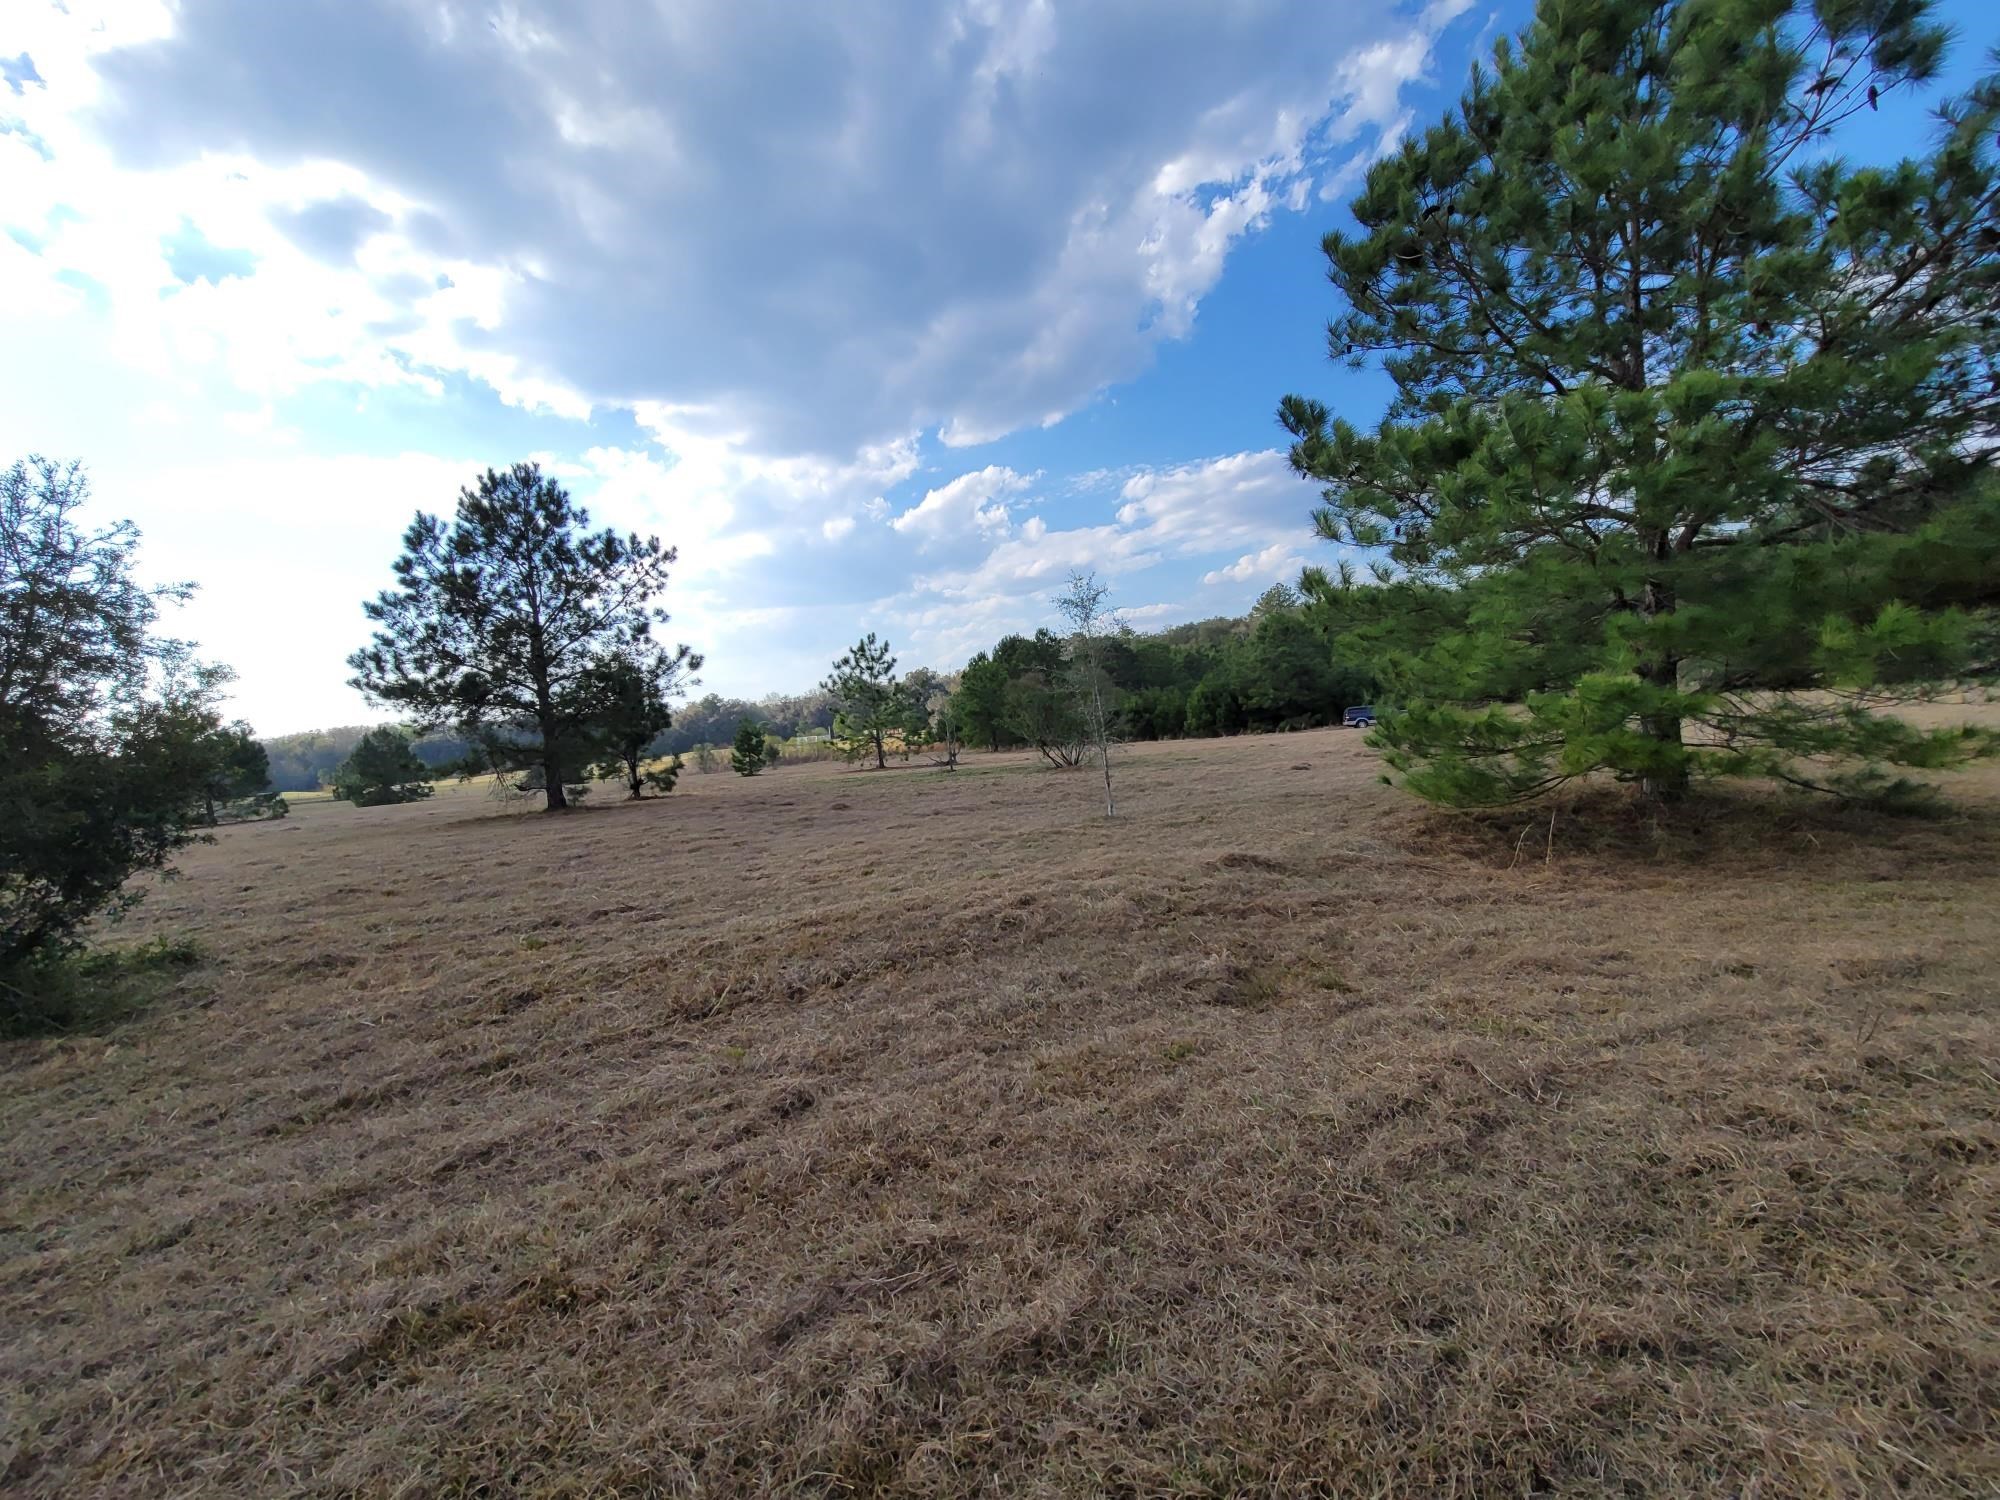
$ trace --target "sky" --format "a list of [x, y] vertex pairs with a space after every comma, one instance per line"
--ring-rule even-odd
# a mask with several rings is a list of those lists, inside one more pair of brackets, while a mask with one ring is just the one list
[[[87, 462], [99, 518], [136, 521], [148, 574], [200, 585], [171, 627], [238, 671], [231, 708], [266, 735], [385, 718], [344, 681], [405, 527], [418, 509], [445, 514], [481, 471], [531, 457], [568, 486], [595, 521], [677, 546], [665, 635], [706, 655], [700, 690], [750, 697], [808, 688], [862, 631], [887, 636], [904, 666], [956, 667], [1004, 633], [1054, 622], [1052, 598], [1072, 569], [1096, 570], [1135, 627], [1240, 612], [1269, 585], [1333, 556], [1310, 536], [1311, 487], [1289, 472], [1273, 409], [1294, 390], [1372, 422], [1387, 396], [1381, 375], [1328, 363], [1323, 328], [1337, 309], [1318, 249], [1370, 161], [1455, 100], [1472, 60], [1527, 20], [1528, 1], [1128, 0], [855, 0], [815, 6], [746, 0], [286, 0], [5, 0], [0, 33], [0, 463], [33, 451]], [[2000, 33], [1981, 0], [1952, 0], [1958, 84]], [[1922, 113], [1892, 107], [1868, 121], [1871, 150], [1918, 145]]]

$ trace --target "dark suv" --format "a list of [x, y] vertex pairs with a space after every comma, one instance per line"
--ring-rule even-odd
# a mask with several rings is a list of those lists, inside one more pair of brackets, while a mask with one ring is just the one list
[[1376, 724], [1375, 711], [1372, 706], [1347, 707], [1343, 712], [1342, 727], [1370, 728]]

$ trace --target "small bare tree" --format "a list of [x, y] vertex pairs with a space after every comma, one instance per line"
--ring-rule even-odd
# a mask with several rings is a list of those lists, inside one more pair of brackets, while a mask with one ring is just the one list
[[1066, 590], [1053, 601], [1070, 627], [1071, 679], [1090, 740], [1097, 750], [1101, 763], [1105, 788], [1107, 818], [1116, 814], [1109, 755], [1111, 737], [1103, 660], [1105, 639], [1117, 627], [1113, 612], [1104, 607], [1110, 588], [1097, 580], [1094, 573], [1071, 572]]
[[930, 762], [950, 772], [956, 769], [961, 747], [956, 708], [952, 692], [941, 689], [930, 695], [925, 704], [936, 740]]

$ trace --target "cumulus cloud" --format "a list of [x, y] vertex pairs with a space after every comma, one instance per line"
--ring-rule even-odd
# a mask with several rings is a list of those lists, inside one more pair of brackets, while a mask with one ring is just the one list
[[1028, 489], [1033, 479], [1002, 466], [990, 466], [961, 476], [926, 493], [920, 502], [894, 517], [890, 524], [895, 531], [924, 538], [927, 543], [969, 535], [1002, 533], [1010, 526], [1009, 499]]
[[[1189, 568], [1189, 561], [1239, 553], [1237, 561], [1201, 574], [1204, 586], [1265, 582], [1305, 562], [1297, 548], [1310, 537], [1310, 495], [1281, 452], [1261, 449], [1163, 468], [1140, 467], [1125, 476], [1110, 517], [1079, 526], [1055, 527], [1039, 514], [1008, 526], [974, 563], [919, 574], [910, 595], [878, 601], [875, 612], [908, 633], [923, 659], [954, 665], [1005, 631], [1031, 630], [1054, 619], [1053, 596], [1071, 571], [1095, 572], [1116, 587], [1151, 582]], [[1160, 620], [1181, 606], [1153, 602], [1122, 611], [1134, 623]], [[953, 484], [981, 478], [971, 473]]]
[[1304, 559], [1289, 542], [1276, 542], [1258, 552], [1245, 554], [1227, 567], [1209, 571], [1202, 576], [1202, 584], [1210, 586], [1223, 583], [1241, 583], [1274, 579], [1297, 571], [1304, 566]]
[[[1157, 341], [1186, 333], [1234, 244], [1400, 119], [1400, 89], [1424, 70], [1434, 35], [1464, 0], [1443, 0], [1416, 17], [1290, 0], [1249, 9], [1133, 1], [1067, 8], [977, 0], [912, 10], [888, 0], [770, 14], [728, 2], [640, 8], [519, 0], [487, 16], [445, 6], [220, 0], [183, 8], [131, 6], [40, 23], [25, 53], [41, 68], [19, 102], [55, 147], [63, 178], [40, 186], [75, 215], [56, 260], [90, 260], [88, 223], [115, 223], [138, 261], [160, 262], [157, 240], [186, 215], [208, 239], [258, 255], [256, 275], [229, 279], [202, 311], [217, 340], [259, 346], [235, 360], [245, 380], [294, 384], [336, 368], [342, 377], [395, 382], [451, 371], [490, 382], [509, 399], [573, 412], [658, 401], [700, 415], [686, 425], [762, 452], [841, 453], [931, 429], [963, 444], [1054, 420], [1142, 368]], [[101, 276], [137, 319], [172, 273]], [[300, 325], [333, 309], [343, 333], [313, 338]]]
[[[162, 445], [212, 440], [215, 463], [176, 460], [156, 494], [233, 496], [233, 535], [267, 538], [272, 493], [330, 506], [356, 488], [440, 510], [477, 468], [520, 453], [493, 432], [563, 426], [547, 462], [607, 521], [655, 530], [682, 549], [671, 606], [731, 692], [813, 680], [819, 646], [878, 616], [906, 632], [906, 660], [951, 664], [999, 631], [1047, 621], [1048, 596], [1070, 568], [1095, 568], [1156, 603], [1302, 539], [1308, 502], [1278, 453], [1244, 452], [1175, 467], [1128, 463], [1144, 449], [1081, 455], [1108, 468], [1044, 477], [1015, 449], [990, 464], [952, 449], [1055, 423], [1146, 368], [1160, 342], [1188, 336], [1237, 246], [1393, 141], [1440, 30], [1468, 0], [1366, 14], [1310, 0], [1222, 8], [1201, 2], [866, 1], [772, 12], [724, 0], [646, 7], [521, 0], [479, 10], [407, 0], [72, 0], [0, 6], [0, 336], [50, 355], [1, 378], [0, 439], [105, 459], [130, 494], [146, 491]], [[265, 589], [310, 554], [328, 615], [310, 650], [337, 663], [401, 524], [382, 518], [349, 559], [290, 534], [280, 554], [243, 551], [232, 566]], [[277, 729], [296, 723], [289, 677], [261, 640], [245, 684], [270, 681]], [[438, 429], [370, 434], [369, 414], [399, 404], [442, 414]], [[458, 419], [480, 386], [510, 405], [506, 425]], [[239, 618], [230, 640], [278, 601], [245, 591]], [[314, 468], [345, 444], [369, 449], [346, 468]], [[47, 372], [75, 354], [67, 397]], [[73, 412], [116, 411], [91, 430]]]

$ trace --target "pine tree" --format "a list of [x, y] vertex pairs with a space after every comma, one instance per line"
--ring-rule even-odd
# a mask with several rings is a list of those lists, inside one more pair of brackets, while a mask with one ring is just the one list
[[[405, 709], [426, 729], [447, 725], [478, 744], [488, 764], [498, 771], [528, 769], [553, 810], [566, 806], [565, 783], [579, 780], [593, 752], [591, 673], [606, 656], [652, 651], [651, 628], [668, 617], [654, 603], [678, 554], [655, 539], [588, 531], [590, 515], [533, 464], [520, 464], [503, 474], [490, 470], [461, 494], [452, 523], [420, 512], [404, 537], [404, 554], [393, 564], [398, 584], [364, 607], [378, 628], [370, 645], [349, 658], [354, 684], [375, 701]], [[699, 659], [684, 646], [665, 656], [670, 671], [699, 666]]]
[[731, 768], [738, 774], [746, 777], [758, 775], [764, 768], [766, 761], [766, 738], [764, 729], [752, 719], [744, 718], [738, 723], [731, 750]]
[[[657, 650], [646, 649], [607, 656], [591, 666], [581, 690], [588, 703], [588, 731], [597, 744], [597, 757], [589, 772], [601, 779], [624, 781], [630, 799], [639, 799], [648, 783], [644, 765], [653, 743], [672, 726], [673, 717], [667, 698], [679, 674], [679, 663]], [[671, 790], [671, 776], [664, 790]]]
[[[1485, 804], [1530, 796], [1575, 776], [1606, 770], [1672, 800], [1698, 775], [1760, 775], [1858, 795], [1886, 789], [1884, 766], [1945, 767], [1993, 745], [1971, 731], [1923, 731], [1870, 707], [1960, 669], [1969, 637], [1961, 605], [1993, 597], [2000, 512], [1980, 491], [2000, 414], [2000, 236], [1992, 161], [2000, 83], [1990, 79], [1943, 109], [1930, 154], [1886, 167], [1855, 167], [1819, 149], [1831, 130], [1935, 76], [1946, 40], [1926, 0], [1545, 0], [1516, 48], [1503, 42], [1448, 118], [1373, 167], [1353, 210], [1362, 232], [1327, 236], [1324, 249], [1346, 311], [1329, 329], [1336, 359], [1382, 357], [1398, 391], [1385, 421], [1368, 434], [1299, 396], [1281, 404], [1296, 469], [1325, 487], [1316, 526], [1328, 541], [1385, 549], [1409, 581], [1465, 591], [1458, 625], [1429, 629], [1435, 610], [1371, 627], [1397, 711], [1384, 711], [1376, 738], [1414, 791], [1449, 804]], [[1950, 532], [1977, 558], [1958, 592], [1910, 582], [1895, 560]]]
[[889, 735], [902, 733], [909, 725], [910, 707], [895, 672], [896, 662], [888, 643], [871, 632], [835, 662], [822, 686], [839, 704], [833, 737], [855, 755], [874, 753], [878, 769], [886, 769], [886, 748]]
[[[164, 867], [177, 851], [206, 836], [197, 828], [207, 789], [216, 777], [222, 720], [216, 703], [229, 672], [194, 660], [190, 645], [159, 634], [162, 610], [193, 592], [189, 585], [148, 586], [138, 580], [138, 530], [126, 520], [95, 527], [84, 520], [90, 489], [83, 466], [33, 457], [0, 470], [0, 972], [53, 958], [73, 948], [88, 919], [139, 900], [138, 874]], [[17, 1002], [24, 991], [10, 981], [0, 991], [0, 1012]]]
[[409, 732], [398, 727], [386, 726], [368, 731], [334, 773], [332, 788], [334, 797], [360, 807], [400, 804], [430, 798], [436, 770], [415, 756]]

